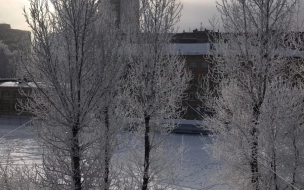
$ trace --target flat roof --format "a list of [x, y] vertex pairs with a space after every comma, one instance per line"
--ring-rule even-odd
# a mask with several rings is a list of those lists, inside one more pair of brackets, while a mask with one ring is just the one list
[[7, 81], [5, 82], [0, 82], [0, 87], [4, 87], [17, 88], [33, 88], [37, 86], [32, 82], [25, 82], [11, 81]]
[[176, 44], [172, 44], [172, 45], [169, 51], [170, 51], [171, 54], [180, 55], [208, 55], [210, 54], [209, 49], [210, 51], [210, 43], [174, 43]]

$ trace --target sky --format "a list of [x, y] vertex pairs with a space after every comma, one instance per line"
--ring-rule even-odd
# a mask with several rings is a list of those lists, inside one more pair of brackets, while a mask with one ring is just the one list
[[201, 27], [206, 28], [210, 28], [209, 20], [215, 15], [217, 14], [216, 3], [215, 5], [215, 0], [181, 0], [182, 4], [183, 2], [183, 7], [182, 14], [179, 25], [179, 30], [181, 31], [186, 30], [184, 31], [189, 32], [189, 28], [192, 32], [193, 29], [200, 29]]
[[[215, 0], [180, 0], [183, 4], [182, 16], [178, 25], [179, 31], [185, 30], [186, 32], [191, 31], [195, 29], [200, 29], [202, 23], [202, 28], [210, 28], [208, 20], [211, 19], [216, 12]], [[0, 23], [5, 23], [10, 24], [13, 29], [30, 30], [25, 22], [22, 9], [23, 7], [28, 8], [29, 6], [29, 0], [0, 0]]]

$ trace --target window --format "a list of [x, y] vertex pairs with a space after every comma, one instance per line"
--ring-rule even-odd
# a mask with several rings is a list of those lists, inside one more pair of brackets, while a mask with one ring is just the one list
[[191, 101], [196, 100], [196, 92], [195, 91], [191, 91], [190, 93], [189, 91], [189, 100], [193, 100]]
[[203, 70], [207, 70], [208, 68], [208, 63], [209, 65], [208, 61], [205, 60], [201, 62], [201, 69]]
[[21, 94], [18, 92], [14, 92], [14, 98], [21, 98]]
[[189, 67], [191, 70], [196, 70], [197, 68], [197, 63], [195, 62], [190, 62]]
[[8, 103], [2, 103], [1, 106], [1, 110], [4, 111], [10, 111], [10, 104]]
[[7, 91], [3, 91], [2, 94], [2, 98], [5, 99], [9, 99], [10, 97], [10, 93]]

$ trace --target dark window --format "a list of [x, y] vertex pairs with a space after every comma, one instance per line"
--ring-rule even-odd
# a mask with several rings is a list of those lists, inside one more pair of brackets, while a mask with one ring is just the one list
[[203, 70], [207, 70], [208, 68], [208, 62], [205, 60], [201, 62], [201, 69]]
[[196, 70], [197, 68], [197, 63], [195, 62], [190, 62], [189, 67], [191, 70]]
[[14, 98], [21, 98], [21, 94], [18, 92], [14, 92]]
[[5, 99], [9, 99], [10, 97], [10, 92], [6, 91], [3, 91], [2, 94], [2, 98]]
[[189, 100], [193, 100], [191, 101], [196, 100], [196, 92], [194, 91], [190, 91], [189, 94]]
[[10, 111], [10, 104], [8, 103], [2, 103], [1, 106], [1, 110], [4, 111]]

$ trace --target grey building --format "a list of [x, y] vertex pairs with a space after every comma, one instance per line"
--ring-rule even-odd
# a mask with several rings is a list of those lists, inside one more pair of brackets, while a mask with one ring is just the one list
[[30, 50], [31, 45], [30, 40], [30, 34], [32, 34], [28, 31], [13, 29], [10, 28], [12, 27], [8, 24], [0, 24], [0, 41], [7, 45], [10, 51], [21, 50]]
[[117, 17], [117, 23], [118, 25], [121, 29], [126, 28], [131, 25], [134, 26], [138, 26], [139, 24], [139, 9], [140, 3], [139, 5], [139, 0], [111, 0], [112, 5], [113, 4]]
[[10, 51], [10, 53], [3, 49], [0, 49], [0, 78], [21, 77], [22, 74], [20, 65], [18, 57], [18, 53], [15, 52], [18, 51], [30, 52], [31, 48], [30, 34], [32, 34], [28, 31], [13, 29], [10, 28], [12, 27], [8, 24], [0, 24], [0, 41], [6, 45]]

